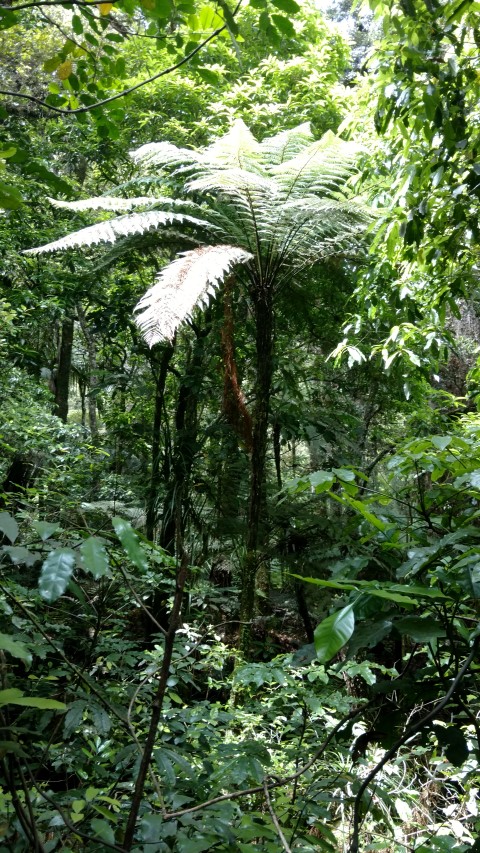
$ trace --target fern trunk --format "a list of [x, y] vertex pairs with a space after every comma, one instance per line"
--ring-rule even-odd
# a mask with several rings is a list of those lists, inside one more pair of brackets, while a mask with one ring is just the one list
[[74, 320], [70, 317], [66, 317], [62, 323], [61, 334], [61, 339], [58, 356], [55, 383], [55, 392], [54, 413], [65, 423], [67, 423], [69, 403], [69, 390], [74, 332]]
[[251, 624], [255, 608], [255, 583], [257, 571], [262, 560], [262, 551], [265, 544], [268, 528], [266, 494], [266, 461], [271, 389], [273, 372], [273, 354], [274, 346], [273, 323], [273, 296], [270, 289], [265, 288], [255, 297], [254, 305], [256, 328], [256, 371], [250, 480], [250, 489], [247, 520], [247, 554], [242, 568], [240, 614], [242, 624], [241, 635], [241, 648], [248, 654], [251, 643]]

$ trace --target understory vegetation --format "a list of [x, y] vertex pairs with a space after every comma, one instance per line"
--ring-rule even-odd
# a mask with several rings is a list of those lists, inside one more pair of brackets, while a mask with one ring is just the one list
[[366, 7], [339, 2], [323, 9], [302, 0], [252, 0], [247, 4], [120, 0], [113, 2], [0, 3], [0, 777], [0, 853], [201, 853], [205, 851], [455, 853], [480, 850], [480, 622], [480, 426], [479, 399], [480, 25], [476, 0], [370, 0]]

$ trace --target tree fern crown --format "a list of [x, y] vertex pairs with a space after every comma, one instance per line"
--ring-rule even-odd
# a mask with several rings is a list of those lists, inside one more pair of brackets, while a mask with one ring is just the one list
[[161, 271], [153, 285], [136, 306], [136, 321], [149, 346], [163, 340], [171, 340], [177, 328], [236, 266], [244, 267], [250, 289], [277, 288], [301, 269], [334, 254], [355, 248], [359, 235], [371, 218], [369, 209], [352, 198], [348, 182], [354, 171], [360, 148], [329, 133], [315, 141], [308, 125], [304, 124], [258, 142], [242, 121], [237, 121], [225, 135], [200, 151], [179, 148], [167, 142], [145, 145], [131, 155], [143, 175], [154, 173], [166, 187], [183, 185], [184, 197], [143, 196], [127, 199], [114, 196], [97, 198], [70, 203], [51, 201], [56, 206], [68, 207], [75, 211], [98, 210], [123, 214], [87, 227], [38, 248], [26, 250], [30, 254], [122, 241], [127, 245], [130, 237], [156, 230], [164, 245], [171, 233], [180, 231], [198, 247], [183, 253]]

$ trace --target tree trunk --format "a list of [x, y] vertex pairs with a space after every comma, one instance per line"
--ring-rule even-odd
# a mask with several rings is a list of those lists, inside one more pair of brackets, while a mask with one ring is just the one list
[[163, 351], [159, 365], [156, 355], [152, 355], [152, 366], [154, 370], [158, 367], [155, 379], [155, 404], [152, 434], [151, 472], [146, 504], [146, 534], [148, 539], [154, 542], [155, 529], [157, 517], [158, 494], [162, 477], [160, 462], [161, 458], [160, 450], [161, 446], [161, 430], [166, 381], [168, 368], [174, 352], [174, 346], [168, 345]]
[[97, 363], [95, 342], [88, 326], [87, 319], [82, 304], [77, 304], [77, 310], [80, 326], [84, 337], [87, 350], [88, 362], [88, 379], [89, 387], [87, 393], [87, 398], [89, 425], [92, 440], [94, 444], [98, 441], [97, 407], [95, 394], [93, 392], [98, 383], [97, 370]]
[[54, 412], [65, 424], [67, 421], [68, 413], [69, 391], [71, 365], [74, 333], [74, 320], [70, 317], [66, 317], [62, 323], [61, 336], [57, 365], [57, 369], [55, 381], [55, 395]]
[[248, 654], [251, 638], [251, 621], [254, 615], [255, 599], [255, 577], [262, 559], [261, 552], [267, 532], [266, 481], [266, 465], [268, 426], [273, 368], [273, 303], [271, 291], [266, 288], [254, 301], [256, 328], [256, 363], [255, 400], [253, 414], [253, 435], [251, 459], [250, 486], [247, 520], [247, 553], [242, 567], [241, 582], [240, 618], [242, 623], [240, 638], [241, 648]]

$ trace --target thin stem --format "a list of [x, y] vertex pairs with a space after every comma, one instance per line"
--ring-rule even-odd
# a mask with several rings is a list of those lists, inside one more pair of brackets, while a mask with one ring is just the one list
[[285, 853], [291, 853], [291, 849], [284, 835], [276, 814], [273, 808], [270, 797], [266, 778], [263, 783], [264, 794], [267, 806], [269, 812], [276, 831], [284, 849]]

